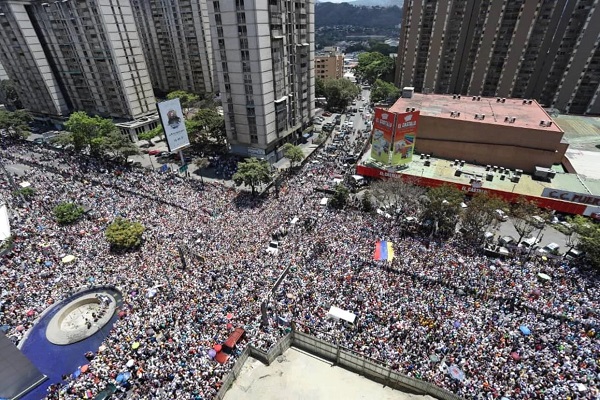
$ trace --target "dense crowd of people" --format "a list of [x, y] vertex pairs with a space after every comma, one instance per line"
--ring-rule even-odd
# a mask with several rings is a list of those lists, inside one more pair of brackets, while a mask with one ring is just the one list
[[[2, 145], [0, 163], [28, 165], [28, 171], [15, 181], [29, 181], [36, 194], [26, 201], [14, 196], [10, 185], [0, 187], [0, 194], [10, 205], [12, 230], [16, 237], [12, 253], [2, 259], [0, 270], [0, 324], [9, 326], [7, 335], [18, 343], [42, 311], [87, 284], [115, 285], [124, 295], [120, 315], [102, 346], [95, 351], [88, 373], [53, 384], [47, 398], [79, 399], [103, 389], [121, 373], [129, 370], [128, 399], [210, 399], [219, 391], [222, 379], [237, 359], [234, 355], [222, 366], [207, 354], [214, 344], [223, 342], [236, 326], [245, 327], [249, 343], [266, 351], [286, 333], [289, 321], [298, 321], [298, 328], [385, 363], [397, 371], [435, 384], [467, 398], [552, 399], [594, 399], [600, 396], [600, 347], [598, 340], [600, 294], [597, 275], [564, 263], [551, 268], [542, 261], [492, 260], [474, 251], [464, 250], [451, 241], [439, 242], [413, 235], [407, 238], [393, 220], [351, 209], [336, 212], [320, 205], [321, 194], [313, 189], [329, 185], [333, 177], [345, 172], [333, 156], [314, 159], [285, 181], [278, 196], [256, 197], [216, 184], [200, 185], [198, 181], [141, 169], [129, 169], [20, 142]], [[111, 253], [103, 231], [119, 215], [145, 225], [144, 244], [135, 252]], [[59, 226], [52, 217], [53, 206], [66, 200], [89, 208], [88, 215], [72, 225]], [[396, 257], [392, 262], [372, 260], [377, 240], [392, 241]], [[359, 317], [354, 327], [326, 317], [331, 305], [350, 311]], [[288, 232], [280, 241], [278, 255], [265, 252], [274, 232]], [[199, 257], [191, 257], [183, 270], [176, 248], [183, 244]], [[261, 325], [261, 301], [267, 297], [269, 326]], [[272, 285], [287, 267], [293, 267], [280, 286], [271, 294]], [[447, 372], [452, 364], [465, 374], [459, 378]], [[60, 262], [69, 253], [76, 257], [72, 263]], [[551, 281], [539, 280], [540, 272], [551, 275]]]

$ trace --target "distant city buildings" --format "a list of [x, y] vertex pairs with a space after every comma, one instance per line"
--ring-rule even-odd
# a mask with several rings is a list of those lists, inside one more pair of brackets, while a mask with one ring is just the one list
[[315, 55], [315, 77], [322, 79], [339, 79], [343, 77], [344, 73], [344, 55], [335, 48], [327, 48]]
[[155, 111], [155, 101], [151, 83], [129, 0], [64, 0], [51, 2], [25, 1], [0, 2], [0, 61], [15, 84], [24, 107], [37, 116], [62, 119], [73, 111], [84, 111], [120, 120], [131, 120]]
[[233, 153], [245, 156], [254, 156], [274, 161], [280, 158], [281, 154], [278, 150], [283, 143], [295, 141], [309, 123], [314, 111], [315, 96], [314, 91], [314, 6], [313, 0], [299, 0], [292, 2], [280, 0], [217, 0], [208, 2], [215, 67], [219, 80], [219, 89], [224, 112], [227, 135]]
[[181, 90], [197, 94], [212, 93], [214, 89], [213, 59], [207, 3], [203, 0], [131, 0], [135, 19], [154, 89], [165, 94], [172, 91]]
[[580, 114], [600, 114], [600, 7], [597, 0], [548, 0], [534, 1], [516, 0], [508, 2], [501, 0], [482, 1], [472, 0], [435, 1], [405, 0], [398, 57], [396, 83], [399, 87], [412, 86], [417, 92], [525, 98], [537, 99], [544, 106], [556, 108], [562, 112]]

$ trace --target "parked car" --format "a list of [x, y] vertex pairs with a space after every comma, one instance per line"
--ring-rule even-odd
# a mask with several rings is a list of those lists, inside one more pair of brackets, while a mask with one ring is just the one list
[[504, 211], [499, 209], [496, 209], [494, 212], [496, 219], [503, 222], [508, 220], [508, 217]]
[[545, 221], [542, 217], [535, 215], [531, 218], [532, 224], [532, 225], [536, 227], [538, 229], [542, 229], [545, 225]]
[[150, 155], [159, 155], [163, 152], [160, 150], [155, 149], [153, 150], [149, 150], [148, 153]]
[[327, 112], [327, 111], [322, 114], [322, 115], [326, 117], [330, 117], [332, 114], [331, 112]]

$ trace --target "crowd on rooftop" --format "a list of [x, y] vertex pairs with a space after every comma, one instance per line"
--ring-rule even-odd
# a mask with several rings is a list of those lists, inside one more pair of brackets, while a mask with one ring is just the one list
[[[27, 202], [13, 196], [10, 185], [1, 185], [0, 194], [10, 203], [12, 232], [17, 236], [11, 254], [3, 257], [0, 272], [0, 325], [8, 325], [7, 335], [17, 344], [43, 311], [80, 288], [91, 285], [114, 285], [124, 296], [119, 316], [100, 349], [94, 349], [88, 372], [54, 383], [47, 398], [77, 399], [99, 392], [125, 371], [131, 373], [126, 397], [134, 399], [212, 399], [236, 359], [235, 355], [221, 366], [207, 353], [215, 344], [223, 342], [235, 327], [245, 327], [248, 339], [240, 347], [250, 344], [266, 351], [289, 330], [290, 321], [299, 321], [298, 328], [385, 363], [397, 371], [435, 384], [466, 398], [551, 399], [596, 399], [600, 394], [600, 347], [598, 337], [600, 294], [597, 275], [565, 262], [551, 267], [542, 260], [526, 261], [514, 259], [501, 262], [458, 247], [452, 240], [443, 242], [415, 235], [405, 236], [394, 220], [348, 208], [337, 212], [320, 205], [321, 193], [314, 192], [343, 171], [339, 161], [310, 162], [283, 183], [279, 196], [255, 197], [223, 186], [142, 169], [121, 167], [79, 156], [19, 142], [2, 144], [0, 163], [28, 165], [28, 171], [15, 182], [29, 182], [37, 193]], [[145, 225], [144, 244], [135, 252], [111, 253], [103, 231], [119, 215]], [[74, 225], [60, 226], [54, 221], [51, 208], [66, 200], [89, 208], [88, 214]], [[392, 241], [396, 255], [393, 261], [373, 261], [373, 250], [377, 240]], [[326, 317], [331, 305], [357, 314], [355, 327]], [[285, 232], [276, 255], [264, 252], [274, 232]], [[179, 245], [185, 245], [192, 253], [185, 270], [177, 255]], [[267, 298], [268, 326], [262, 326], [260, 303]], [[280, 286], [271, 294], [271, 286], [287, 267], [292, 267]], [[459, 378], [448, 373], [448, 366], [454, 366], [465, 374]], [[75, 255], [75, 261], [62, 263], [64, 255]], [[550, 275], [551, 281], [539, 280], [540, 272]]]

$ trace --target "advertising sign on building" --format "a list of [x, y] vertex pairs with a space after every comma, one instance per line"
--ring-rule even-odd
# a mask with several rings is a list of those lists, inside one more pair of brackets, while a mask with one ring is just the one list
[[542, 193], [542, 197], [546, 197], [551, 198], [578, 203], [584, 204], [592, 206], [600, 206], [600, 196], [595, 196], [595, 195], [572, 192], [550, 188], [545, 188]]
[[396, 114], [396, 119], [393, 143], [391, 161], [391, 165], [400, 165], [405, 164], [411, 161], [414, 149], [417, 129], [417, 125], [420, 113], [418, 110], [413, 112]]
[[157, 106], [165, 136], [167, 140], [168, 149], [172, 152], [181, 149], [190, 145], [182, 110], [179, 98], [171, 100], [165, 101], [157, 104]]
[[380, 108], [376, 108], [374, 112], [371, 155], [373, 159], [384, 164], [388, 164], [390, 155], [395, 121], [395, 114]]

